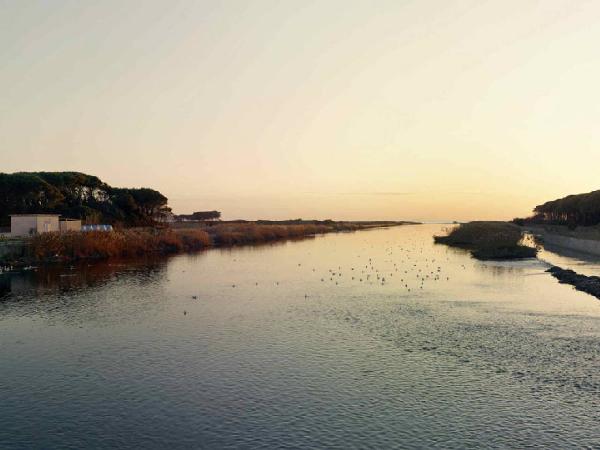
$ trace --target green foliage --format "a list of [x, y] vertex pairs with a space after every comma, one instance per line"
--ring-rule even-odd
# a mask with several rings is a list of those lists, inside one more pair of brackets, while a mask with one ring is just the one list
[[167, 198], [157, 191], [148, 188], [134, 189], [114, 188], [103, 182], [97, 177], [77, 172], [23, 172], [11, 174], [0, 173], [0, 225], [9, 223], [9, 214], [36, 213], [55, 213], [72, 218], [78, 218], [88, 223], [106, 223], [125, 226], [148, 225], [153, 223], [157, 215], [166, 208]]

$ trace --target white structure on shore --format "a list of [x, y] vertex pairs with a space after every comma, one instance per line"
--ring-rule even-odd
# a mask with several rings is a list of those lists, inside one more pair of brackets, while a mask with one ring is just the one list
[[11, 216], [11, 228], [10, 237], [26, 237], [41, 233], [52, 232], [81, 231], [81, 220], [71, 219], [60, 219], [60, 215], [56, 214], [15, 214]]
[[61, 232], [67, 232], [72, 231], [77, 232], [82, 230], [82, 225], [81, 220], [77, 219], [61, 219], [59, 222], [59, 228]]

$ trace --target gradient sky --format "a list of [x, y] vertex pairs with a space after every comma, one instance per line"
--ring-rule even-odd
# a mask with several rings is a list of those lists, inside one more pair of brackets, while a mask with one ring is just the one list
[[0, 0], [0, 171], [75, 170], [97, 175], [114, 186], [153, 187], [167, 195], [176, 213], [219, 208], [226, 218], [451, 219], [504, 219], [528, 214], [533, 206], [559, 196], [600, 189], [600, 1], [447, 1], [332, 1], [121, 1], [55, 1]]

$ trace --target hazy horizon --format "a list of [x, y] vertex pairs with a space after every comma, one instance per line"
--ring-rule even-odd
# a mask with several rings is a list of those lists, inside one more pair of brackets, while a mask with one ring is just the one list
[[442, 220], [507, 219], [530, 214], [535, 205], [566, 195], [599, 189], [596, 170], [600, 162], [598, 120], [600, 93], [595, 89], [600, 72], [596, 46], [600, 39], [600, 2], [535, 1], [401, 1], [253, 2], [166, 2], [162, 1], [46, 2], [24, 0], [0, 2], [0, 55], [2, 59], [0, 117], [2, 172], [71, 170], [94, 174], [113, 186], [150, 187], [165, 193], [176, 214], [217, 208], [225, 218], [270, 219], [298, 218]]

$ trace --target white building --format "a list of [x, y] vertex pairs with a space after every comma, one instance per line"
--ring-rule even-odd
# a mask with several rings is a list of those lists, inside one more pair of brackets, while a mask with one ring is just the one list
[[61, 215], [55, 214], [16, 214], [11, 216], [11, 228], [10, 237], [26, 237], [47, 232], [56, 232], [81, 231], [81, 220], [73, 219], [59, 219]]
[[50, 232], [56, 232], [60, 230], [59, 221], [59, 215], [55, 214], [16, 214], [11, 216], [11, 237], [25, 237], [34, 235], [39, 233]]
[[81, 220], [77, 219], [61, 219], [59, 223], [59, 228], [61, 232], [77, 232], [82, 230], [82, 225]]

